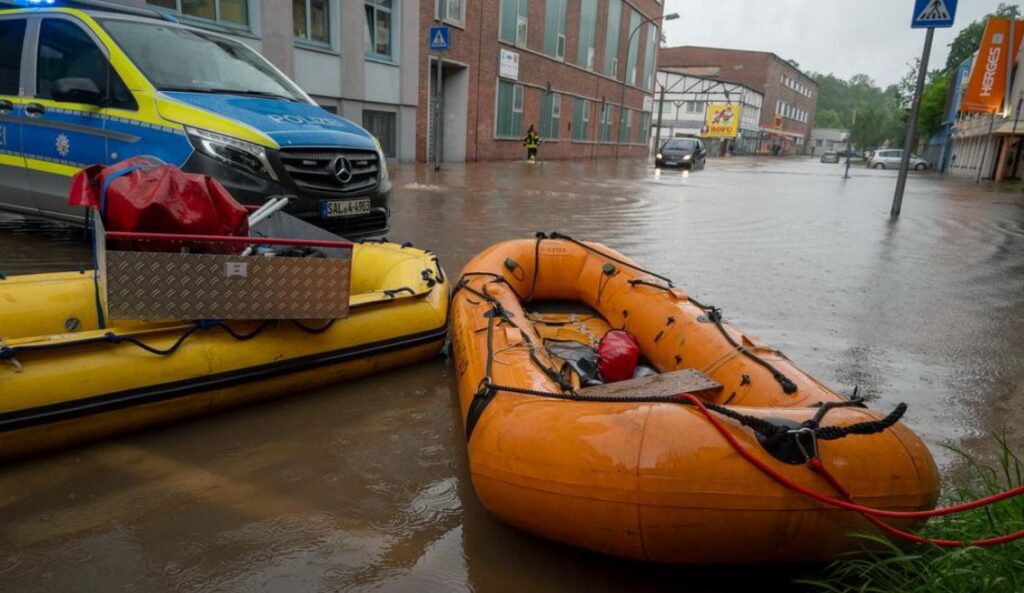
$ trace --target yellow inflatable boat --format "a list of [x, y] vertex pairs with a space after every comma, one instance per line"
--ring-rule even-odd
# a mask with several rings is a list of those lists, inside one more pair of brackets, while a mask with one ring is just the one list
[[437, 353], [445, 340], [449, 291], [443, 271], [431, 252], [389, 243], [364, 243], [353, 246], [349, 318], [330, 321], [290, 321], [116, 322], [101, 329], [92, 272], [54, 273], [8, 277], [0, 281], [0, 459], [17, 456], [341, 381], [425, 359]]

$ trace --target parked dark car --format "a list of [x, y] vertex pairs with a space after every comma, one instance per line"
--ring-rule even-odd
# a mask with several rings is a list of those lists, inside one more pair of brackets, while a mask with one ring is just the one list
[[696, 138], [671, 138], [664, 143], [656, 155], [655, 162], [656, 167], [678, 166], [694, 170], [703, 169], [705, 165], [707, 152], [702, 141]]
[[850, 158], [854, 159], [863, 157], [863, 154], [859, 151], [851, 149], [838, 151], [838, 155], [841, 159]]

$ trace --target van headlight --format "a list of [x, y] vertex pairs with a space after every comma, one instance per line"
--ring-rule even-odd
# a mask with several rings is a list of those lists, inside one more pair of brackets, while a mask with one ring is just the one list
[[265, 148], [259, 145], [236, 138], [196, 128], [185, 127], [188, 137], [194, 148], [215, 159], [258, 176], [277, 181], [277, 177], [269, 163]]
[[379, 167], [379, 180], [378, 182], [382, 184], [387, 181], [389, 177], [386, 160], [386, 157], [383, 151], [381, 143], [376, 136], [371, 134], [371, 138], [373, 139], [378, 159]]
[[389, 179], [389, 175], [386, 160], [384, 153], [380, 150], [377, 151], [378, 156], [379, 168], [379, 182], [381, 183], [385, 182]]
[[662, 159], [663, 157], [663, 156], [661, 152], [658, 152], [656, 155], [656, 159]]
[[691, 154], [686, 154], [688, 155], [684, 155], [682, 158], [683, 161], [687, 161], [691, 160], [692, 156]]

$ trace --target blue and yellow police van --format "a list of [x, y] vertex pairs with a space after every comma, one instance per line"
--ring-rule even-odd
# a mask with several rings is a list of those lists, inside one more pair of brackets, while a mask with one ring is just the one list
[[31, 6], [0, 10], [0, 209], [75, 223], [85, 222], [85, 210], [66, 204], [71, 176], [87, 164], [111, 164], [136, 155], [151, 155], [188, 171], [214, 176], [242, 203], [263, 203], [271, 195], [295, 196], [285, 211], [347, 237], [383, 234], [388, 228], [391, 187], [384, 156], [376, 139], [362, 128], [317, 106], [300, 88], [255, 51], [227, 36], [177, 23], [156, 11], [78, 2], [73, 7], [50, 4], [53, 0], [26, 0]]

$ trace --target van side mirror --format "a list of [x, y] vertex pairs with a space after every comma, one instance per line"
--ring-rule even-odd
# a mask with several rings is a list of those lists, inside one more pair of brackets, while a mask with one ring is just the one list
[[87, 104], [99, 106], [103, 103], [103, 95], [97, 87], [94, 81], [88, 78], [77, 77], [58, 78], [51, 86], [51, 95], [54, 100], [61, 102], [70, 102]]

